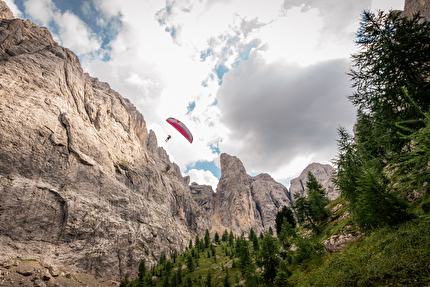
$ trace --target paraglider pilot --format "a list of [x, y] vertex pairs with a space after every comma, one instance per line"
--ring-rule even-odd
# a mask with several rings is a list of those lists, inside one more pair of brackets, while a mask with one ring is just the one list
[[167, 142], [171, 139], [171, 135], [168, 135], [168, 136], [165, 141], [166, 142]]

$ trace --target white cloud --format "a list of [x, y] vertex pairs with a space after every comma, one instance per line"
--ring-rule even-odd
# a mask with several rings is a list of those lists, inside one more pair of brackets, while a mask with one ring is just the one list
[[80, 54], [86, 54], [94, 52], [100, 49], [100, 45], [99, 41], [94, 34], [93, 35], [84, 22], [75, 15], [68, 12], [62, 13], [55, 13], [54, 18], [56, 23], [59, 27], [59, 36], [64, 46], [72, 50], [79, 55]]
[[[347, 73], [349, 55], [355, 51], [354, 38], [362, 9], [376, 9], [383, 5], [393, 5], [396, 1], [310, 0], [280, 0], [258, 1], [232, 0], [184, 0], [170, 1], [100, 0], [84, 1], [84, 5], [94, 8], [97, 25], [115, 29], [114, 38], [109, 37], [108, 51], [100, 47], [101, 41], [80, 18], [70, 12], [60, 12], [50, 0], [31, 0], [24, 3], [32, 18], [44, 23], [58, 26], [58, 35], [53, 36], [80, 55], [84, 70], [91, 75], [109, 83], [111, 87], [130, 100], [144, 115], [148, 128], [155, 131], [159, 143], [182, 170], [198, 161], [216, 161], [218, 156], [212, 149], [219, 144], [220, 150], [239, 157], [250, 172], [267, 172], [280, 179], [298, 175], [307, 163], [317, 161], [326, 163], [335, 156], [336, 148], [336, 129], [340, 124], [351, 128], [355, 118], [355, 111], [345, 98], [350, 93]], [[185, 122], [194, 135], [194, 143], [190, 144], [164, 121], [170, 115]], [[214, 176], [209, 172], [195, 170], [189, 172], [199, 184], [214, 184]], [[217, 77], [221, 64], [225, 67], [221, 87]], [[174, 137], [167, 143], [163, 142], [168, 133]], [[190, 113], [187, 108], [193, 102], [194, 108]], [[101, 61], [107, 52], [109, 61]], [[109, 22], [112, 18], [118, 19], [116, 23]]]
[[51, 0], [29, 0], [24, 2], [25, 12], [32, 17], [33, 20], [40, 21], [42, 25], [46, 26], [52, 30], [53, 26], [58, 27], [58, 34], [53, 34], [53, 36], [56, 41], [60, 41], [60, 44], [70, 49], [78, 55], [83, 56], [89, 53], [93, 53], [100, 49], [100, 43], [96, 36], [92, 33], [83, 20], [68, 11], [62, 13]]
[[49, 22], [53, 19], [54, 15], [55, 5], [51, 0], [29, 0], [24, 2], [25, 11], [28, 15], [32, 17], [33, 20], [40, 21], [44, 26], [48, 26]]
[[213, 191], [215, 192], [218, 183], [218, 179], [209, 171], [198, 170], [196, 169], [192, 169], [184, 176], [190, 176], [190, 183], [195, 182], [199, 184], [204, 184], [212, 186]]

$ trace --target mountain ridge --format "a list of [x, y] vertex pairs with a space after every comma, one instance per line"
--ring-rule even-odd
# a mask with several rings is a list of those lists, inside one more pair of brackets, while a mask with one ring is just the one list
[[287, 188], [273, 180], [270, 175], [262, 174], [253, 177], [247, 174], [243, 165], [237, 157], [221, 154], [222, 175], [216, 193], [208, 186], [189, 183], [189, 178], [182, 176], [179, 166], [171, 162], [166, 151], [158, 145], [155, 133], [147, 130], [144, 117], [129, 100], [124, 98], [106, 83], [101, 82], [83, 71], [78, 58], [72, 51], [57, 44], [48, 30], [33, 23], [29, 20], [15, 19], [4, 2], [0, 0], [0, 233], [0, 263], [4, 264], [15, 258], [35, 260], [70, 274], [87, 273], [99, 279], [101, 285], [108, 285], [128, 274], [136, 276], [140, 260], [145, 259], [148, 265], [155, 264], [164, 252], [168, 257], [176, 251], [182, 252], [196, 235], [202, 236], [207, 229], [213, 233], [231, 229], [237, 234], [248, 233], [251, 227], [257, 232], [263, 232], [274, 226], [274, 215], [284, 205], [291, 204], [291, 197]]

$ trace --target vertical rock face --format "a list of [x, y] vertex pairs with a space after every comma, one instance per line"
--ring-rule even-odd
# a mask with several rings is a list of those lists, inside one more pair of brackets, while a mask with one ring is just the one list
[[13, 13], [11, 12], [9, 8], [5, 3], [5, 2], [0, 0], [0, 19], [13, 19], [14, 17]]
[[330, 165], [317, 163], [312, 163], [303, 170], [299, 177], [291, 180], [290, 191], [291, 195], [293, 195], [298, 191], [302, 196], [306, 196], [306, 184], [308, 180], [308, 173], [309, 171], [314, 175], [318, 182], [322, 184], [323, 188], [326, 190], [327, 196], [330, 200], [336, 199], [341, 193], [337, 190], [332, 182], [332, 179], [335, 172], [334, 168]]
[[276, 182], [268, 174], [261, 174], [254, 177], [249, 176], [240, 160], [236, 157], [223, 153], [220, 158], [221, 168], [222, 174], [217, 188], [214, 218], [211, 226], [221, 232], [223, 227], [234, 230], [238, 235], [242, 232], [247, 234], [252, 227], [257, 234], [267, 231], [270, 227], [274, 228], [276, 214], [285, 205], [291, 205], [290, 195], [287, 189], [281, 184]]
[[99, 278], [119, 280], [127, 273], [135, 277], [140, 260], [145, 258], [148, 263], [156, 261], [163, 251], [169, 256], [174, 250], [184, 250], [190, 238], [196, 236], [192, 231], [200, 232], [210, 228], [210, 217], [204, 213], [193, 199], [189, 188], [182, 177], [178, 166], [170, 161], [165, 150], [157, 147], [157, 139], [152, 131], [148, 134], [144, 118], [129, 101], [111, 89], [107, 83], [103, 83], [83, 72], [77, 56], [67, 49], [58, 46], [47, 29], [39, 27], [28, 20], [14, 19], [4, 2], [0, 2], [0, 260], [7, 257], [36, 259], [69, 272], [84, 272], [92, 274]]
[[413, 14], [418, 12], [419, 10], [421, 14], [428, 22], [430, 19], [430, 1], [428, 0], [405, 0], [403, 15], [408, 17], [412, 17]]

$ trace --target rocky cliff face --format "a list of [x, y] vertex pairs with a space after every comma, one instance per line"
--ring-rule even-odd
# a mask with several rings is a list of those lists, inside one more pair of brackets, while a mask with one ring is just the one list
[[175, 249], [181, 251], [195, 235], [192, 231], [201, 232], [210, 227], [210, 220], [193, 199], [189, 188], [182, 177], [178, 166], [170, 161], [164, 149], [157, 147], [157, 140], [153, 132], [147, 132], [144, 118], [129, 101], [110, 88], [108, 84], [100, 82], [84, 73], [75, 54], [57, 44], [47, 29], [39, 27], [28, 20], [15, 19], [4, 3], [0, 1], [0, 232], [0, 261], [18, 257], [38, 260], [46, 264], [65, 269], [69, 272], [86, 272], [104, 280], [122, 278], [127, 271], [132, 276], [136, 275], [139, 262], [144, 258], [150, 263], [158, 259], [161, 253], [171, 254]]
[[248, 175], [241, 161], [236, 157], [228, 155], [224, 153], [220, 156], [221, 170], [222, 174], [217, 189], [214, 216], [212, 220], [212, 229], [218, 231], [224, 231], [224, 228], [231, 229], [239, 234], [243, 231], [246, 235], [252, 227], [257, 234], [267, 231], [271, 227], [274, 229], [276, 213], [285, 205], [291, 205], [290, 195], [287, 189], [281, 184], [272, 179], [269, 175], [263, 174], [253, 177]]
[[408, 17], [412, 17], [412, 15], [418, 11], [420, 11], [421, 15], [426, 19], [429, 21], [430, 19], [430, 1], [428, 0], [405, 0], [403, 15]]
[[330, 200], [336, 199], [341, 193], [337, 190], [332, 182], [332, 178], [335, 172], [334, 168], [330, 165], [326, 164], [325, 165], [318, 163], [312, 163], [305, 168], [302, 172], [299, 177], [291, 180], [290, 191], [292, 197], [296, 192], [300, 192], [301, 196], [306, 196], [306, 185], [308, 178], [308, 173], [309, 171], [314, 175], [318, 182], [322, 184], [323, 188], [326, 190], [327, 196]]

